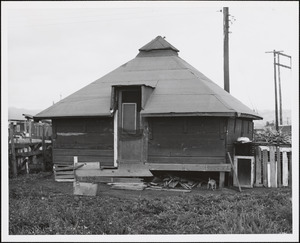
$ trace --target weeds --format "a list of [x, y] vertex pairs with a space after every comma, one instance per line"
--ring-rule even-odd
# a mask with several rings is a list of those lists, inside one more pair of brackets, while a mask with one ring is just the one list
[[147, 197], [142, 194], [138, 197], [120, 198], [116, 196], [98, 196], [94, 197], [74, 196], [70, 193], [62, 193], [57, 189], [51, 188], [51, 179], [49, 187], [42, 187], [36, 182], [28, 185], [29, 181], [14, 181], [14, 187], [10, 188], [9, 215], [9, 232], [13, 235], [19, 234], [28, 235], [75, 234], [87, 235], [92, 234], [222, 234], [259, 234], [292, 233], [292, 206], [290, 200], [291, 190], [287, 188], [275, 189], [258, 192], [254, 190], [250, 193], [244, 192], [229, 195], [225, 193], [201, 195], [201, 192], [188, 194], [178, 194], [167, 197]]

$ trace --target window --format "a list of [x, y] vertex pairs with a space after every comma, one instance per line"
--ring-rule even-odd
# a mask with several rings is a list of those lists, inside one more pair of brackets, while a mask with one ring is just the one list
[[122, 130], [129, 133], [135, 133], [136, 129], [137, 129], [136, 125], [137, 121], [137, 104], [135, 103], [123, 103], [122, 106]]

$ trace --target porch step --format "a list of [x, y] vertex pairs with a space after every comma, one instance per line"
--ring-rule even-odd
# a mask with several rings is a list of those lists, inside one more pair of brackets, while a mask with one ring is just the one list
[[100, 170], [110, 169], [114, 170], [118, 169], [118, 167], [112, 166], [101, 166], [101, 163], [100, 166]]
[[53, 168], [54, 176], [55, 181], [60, 182], [70, 182], [75, 181], [75, 174], [74, 169], [72, 164], [54, 164]]
[[147, 166], [143, 164], [129, 164], [125, 165], [120, 164], [118, 168], [108, 169], [110, 168], [103, 169], [99, 169], [99, 163], [86, 163], [83, 167], [76, 170], [76, 176], [81, 177], [152, 177], [153, 175]]
[[82, 164], [78, 164], [74, 166], [75, 165], [67, 164], [54, 164], [53, 169], [55, 181], [60, 182], [68, 182], [75, 181], [75, 170], [82, 167], [84, 165]]
[[80, 181], [85, 181], [99, 183], [134, 183], [138, 183], [143, 182], [143, 178], [129, 177], [120, 177], [96, 176], [84, 176], [82, 177], [78, 177], [76, 178]]

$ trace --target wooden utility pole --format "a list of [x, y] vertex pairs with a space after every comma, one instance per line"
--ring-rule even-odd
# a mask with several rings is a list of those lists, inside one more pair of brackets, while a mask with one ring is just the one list
[[[291, 56], [287, 55], [282, 53], [282, 51], [278, 52], [277, 53], [277, 59], [278, 59], [276, 64], [278, 67], [278, 73], [279, 89], [279, 100], [280, 112], [279, 110], [280, 116], [280, 125], [283, 125], [282, 110], [282, 104], [281, 87], [280, 71], [280, 67], [282, 67], [286, 68], [291, 69]], [[280, 61], [280, 55], [285, 57], [289, 58], [290, 62], [290, 65], [289, 66], [281, 64]]]
[[[278, 80], [279, 96], [279, 125], [283, 125], [282, 118], [282, 101], [281, 86], [280, 71], [280, 67], [278, 64], [277, 68], [278, 66]], [[278, 54], [277, 57], [277, 63], [280, 63], [280, 58]]]
[[[278, 66], [278, 70], [279, 88], [279, 94], [280, 112], [280, 124], [282, 124], [282, 105], [281, 88], [280, 71], [280, 67], [283, 67], [291, 69], [291, 56], [281, 53], [284, 51], [277, 51], [273, 50], [265, 53], [273, 53], [273, 57], [274, 61], [273, 66], [274, 64], [274, 77], [275, 95], [275, 123], [276, 131], [279, 131], [278, 114], [278, 107], [277, 88], [277, 79], [276, 66]], [[290, 66], [285, 65], [281, 64], [279, 59], [279, 55], [281, 55], [289, 58], [290, 60]], [[277, 56], [277, 61], [276, 58], [276, 54]]]
[[230, 93], [229, 78], [229, 14], [228, 7], [223, 7], [223, 21], [224, 39], [224, 50], [223, 48], [224, 53], [223, 58], [224, 56], [224, 90], [225, 90], [229, 93]]
[[273, 50], [274, 66], [274, 78], [275, 94], [275, 123], [276, 131], [280, 130], [279, 129], [278, 124], [278, 108], [277, 99], [278, 101], [277, 96], [277, 83], [276, 68], [276, 54], [275, 50]]

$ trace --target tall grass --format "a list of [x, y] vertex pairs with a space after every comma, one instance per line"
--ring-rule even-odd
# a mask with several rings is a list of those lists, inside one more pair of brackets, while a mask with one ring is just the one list
[[33, 234], [37, 235], [52, 234], [159, 234], [259, 234], [292, 233], [292, 206], [290, 200], [291, 190], [287, 188], [265, 190], [264, 193], [254, 191], [239, 193], [231, 193], [206, 194], [197, 193], [172, 195], [168, 197], [156, 197], [152, 198], [143, 196], [143, 191], [139, 197], [125, 198], [107, 195], [102, 195], [94, 197], [76, 196], [51, 191], [32, 185], [30, 190], [23, 190], [27, 185], [21, 185], [10, 190], [9, 213], [9, 234]]

